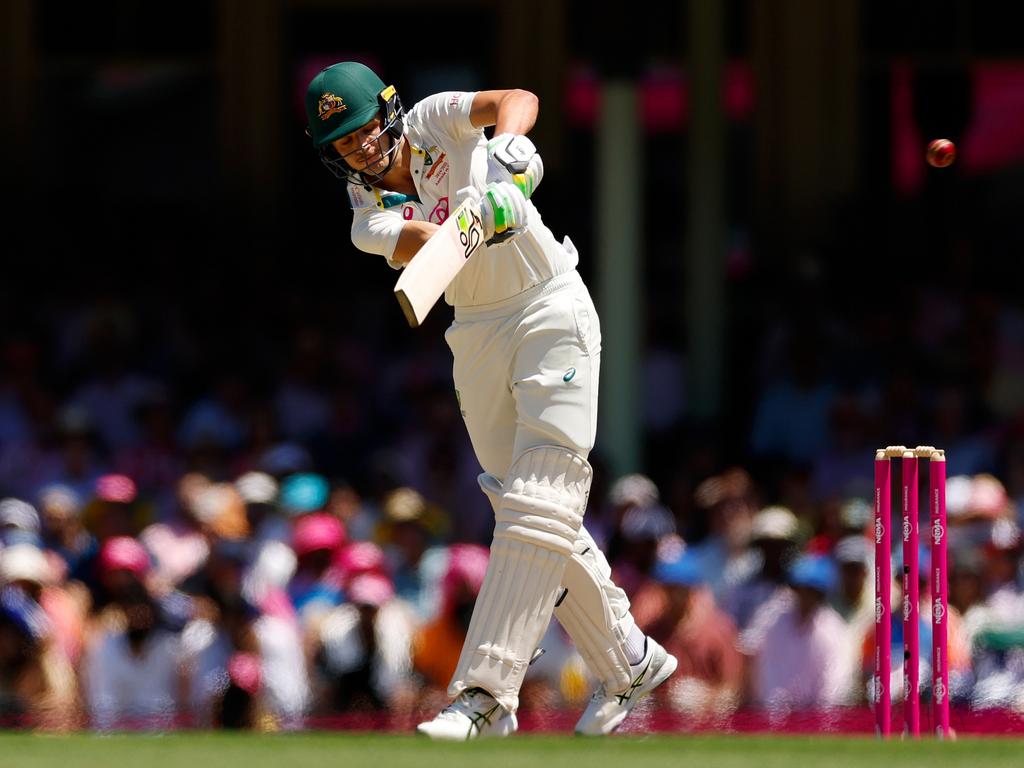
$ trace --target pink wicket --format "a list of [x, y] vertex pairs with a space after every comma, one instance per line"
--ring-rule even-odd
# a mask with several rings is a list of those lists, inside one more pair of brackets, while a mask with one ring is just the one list
[[875, 579], [875, 621], [874, 676], [871, 687], [875, 706], [876, 734], [880, 737], [888, 737], [891, 729], [891, 693], [890, 689], [891, 659], [891, 540], [890, 525], [891, 519], [890, 462], [883, 450], [876, 454], [875, 469], [875, 504], [874, 527], [875, 555], [874, 563]]
[[933, 723], [937, 737], [946, 738], [950, 735], [949, 720], [947, 637], [948, 626], [948, 581], [946, 547], [946, 469], [944, 452], [924, 445], [910, 450], [902, 446], [890, 446], [876, 451], [875, 462], [874, 572], [875, 588], [875, 623], [874, 670], [871, 688], [877, 735], [882, 739], [891, 735], [892, 618], [891, 613], [892, 557], [891, 524], [891, 458], [901, 458], [901, 527], [903, 560], [902, 587], [904, 718], [904, 734], [910, 737], [920, 736], [919, 663], [920, 646], [919, 635], [919, 506], [918, 491], [920, 458], [929, 459], [929, 497], [931, 553], [930, 591], [932, 595], [932, 670]]
[[919, 572], [918, 459], [913, 451], [906, 451], [902, 461], [902, 502], [903, 582], [904, 694], [905, 733], [916, 738], [920, 733], [919, 666]]
[[930, 464], [929, 495], [932, 513], [931, 517], [932, 565], [932, 623], [933, 637], [932, 658], [933, 680], [933, 721], [936, 734], [939, 738], [948, 738], [950, 734], [949, 715], [949, 700], [948, 633], [948, 598], [946, 484], [946, 465], [944, 456], [937, 460], [933, 458]]

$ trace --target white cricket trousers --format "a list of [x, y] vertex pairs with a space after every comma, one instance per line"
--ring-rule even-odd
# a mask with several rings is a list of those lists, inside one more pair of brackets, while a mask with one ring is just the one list
[[[480, 484], [487, 490], [486, 475], [503, 484], [514, 460], [525, 451], [543, 445], [562, 445], [585, 459], [593, 447], [596, 433], [601, 345], [600, 324], [590, 294], [576, 270], [556, 277], [508, 300], [482, 307], [456, 308], [454, 321], [444, 336], [454, 356], [454, 380], [460, 407], [476, 455], [485, 472]], [[574, 611], [591, 614], [580, 623], [563, 616], [565, 610], [555, 612], [579, 647], [599, 648], [605, 657], [613, 645], [618, 652], [609, 655], [621, 658], [621, 647], [633, 626], [627, 595], [612, 582], [608, 565], [584, 525], [574, 551], [587, 555], [570, 559], [562, 585], [573, 585], [584, 601]], [[605, 662], [598, 660], [591, 671], [614, 690], [623, 673], [603, 669]], [[600, 654], [583, 653], [588, 662]]]

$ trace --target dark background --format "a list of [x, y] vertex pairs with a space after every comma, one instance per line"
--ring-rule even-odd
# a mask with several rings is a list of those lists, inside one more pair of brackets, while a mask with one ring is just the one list
[[[312, 74], [333, 61], [355, 58], [374, 66], [409, 105], [435, 90], [525, 87], [541, 95], [541, 117], [534, 134], [548, 170], [536, 202], [556, 235], [570, 233], [583, 255], [580, 270], [592, 286], [601, 285], [594, 263], [595, 95], [608, 80], [627, 78], [641, 93], [644, 158], [644, 470], [654, 476], [682, 519], [695, 482], [734, 462], [749, 467], [770, 499], [787, 500], [795, 481], [816, 497], [865, 491], [855, 470], [828, 484], [820, 462], [861, 461], [865, 477], [877, 445], [935, 443], [951, 452], [950, 474], [995, 471], [1017, 498], [1024, 493], [1015, 465], [1024, 423], [1024, 327], [1018, 265], [1023, 249], [1020, 191], [1024, 173], [1024, 61], [1019, 12], [1002, 2], [722, 1], [726, 139], [722, 251], [725, 267], [724, 389], [717, 414], [697, 419], [687, 401], [687, 331], [681, 305], [685, 278], [689, 144], [688, 4], [601, 9], [585, 2], [343, 2], [288, 0], [70, 3], [51, 0], [12, 0], [2, 12], [5, 229], [0, 315], [4, 392], [15, 392], [22, 425], [0, 439], [52, 440], [63, 408], [93, 379], [132, 374], [158, 384], [160, 405], [176, 424], [203, 398], [226, 392], [253, 426], [244, 445], [221, 445], [215, 457], [180, 446], [188, 461], [229, 476], [237, 456], [291, 437], [310, 445], [320, 472], [349, 479], [367, 493], [407, 480], [395, 455], [426, 439], [439, 472], [466, 452], [465, 438], [452, 414], [448, 353], [441, 336], [451, 310], [439, 307], [423, 330], [410, 332], [390, 294], [396, 273], [351, 246], [344, 190], [319, 164], [303, 132], [301, 97]], [[286, 381], [298, 381], [330, 408], [323, 430], [293, 436], [278, 396]], [[937, 171], [923, 164], [926, 141], [941, 136], [957, 141], [962, 155], [953, 167]]]

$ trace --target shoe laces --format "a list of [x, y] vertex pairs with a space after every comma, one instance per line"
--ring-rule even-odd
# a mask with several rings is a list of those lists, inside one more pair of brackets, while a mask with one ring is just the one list
[[494, 700], [487, 692], [479, 688], [471, 688], [460, 693], [458, 697], [442, 710], [442, 714], [456, 713], [465, 714], [465, 710], [477, 708], [478, 704], [476, 700], [483, 696]]

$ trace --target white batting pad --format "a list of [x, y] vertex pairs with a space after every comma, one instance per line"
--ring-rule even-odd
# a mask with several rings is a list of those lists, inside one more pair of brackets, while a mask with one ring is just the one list
[[635, 623], [629, 611], [630, 604], [627, 595], [612, 582], [610, 566], [585, 528], [581, 528], [573, 553], [563, 575], [562, 584], [566, 591], [559, 599], [554, 612], [556, 617], [569, 634], [591, 672], [604, 684], [608, 693], [619, 693], [629, 688], [632, 677], [628, 660], [624, 651], [624, 643]]
[[512, 465], [502, 493], [486, 577], [478, 597], [458, 665], [448, 692], [453, 697], [469, 688], [479, 687], [488, 691], [507, 710], [514, 713], [518, 706], [518, 693], [533, 653], [550, 620], [561, 580], [581, 525], [591, 479], [591, 468], [584, 458], [562, 447], [542, 446], [525, 451]]

